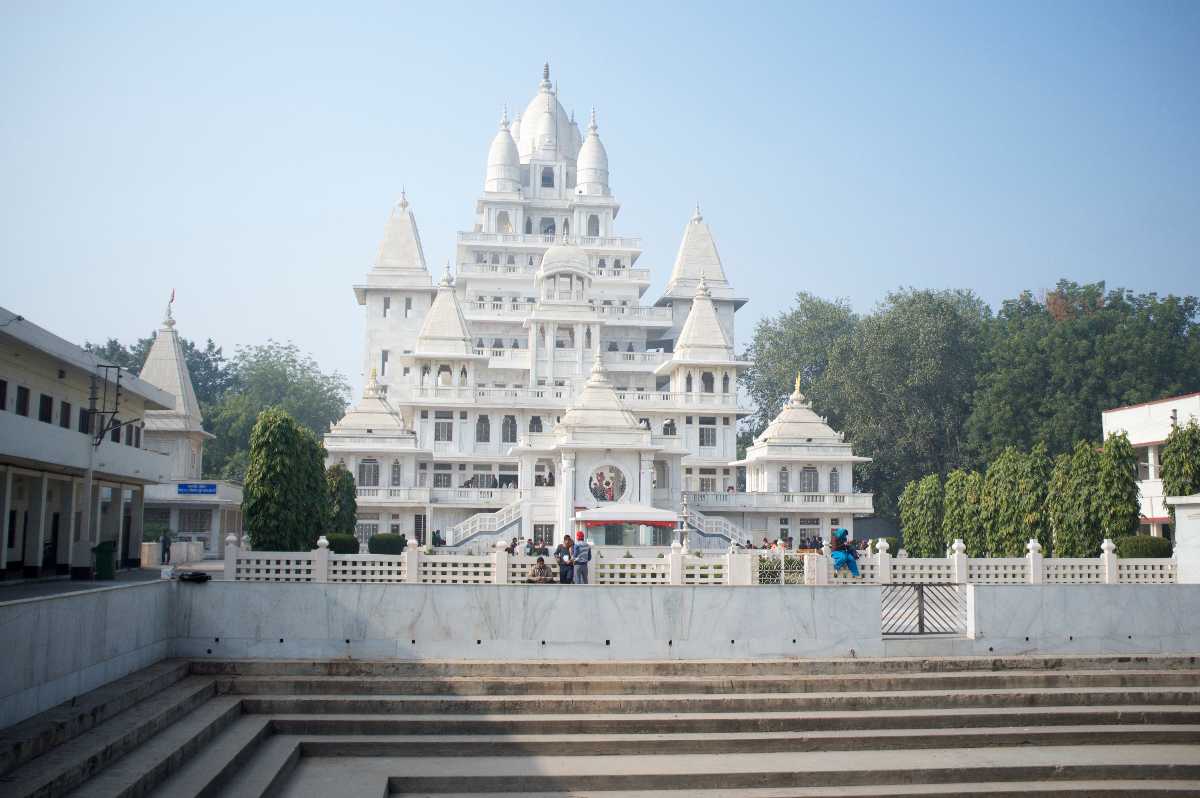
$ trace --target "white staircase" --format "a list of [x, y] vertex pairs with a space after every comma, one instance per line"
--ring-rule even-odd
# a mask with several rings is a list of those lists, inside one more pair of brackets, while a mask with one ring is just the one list
[[522, 500], [518, 498], [509, 504], [494, 512], [477, 513], [458, 524], [448, 529], [445, 538], [447, 547], [455, 547], [475, 539], [480, 536], [495, 535], [512, 525], [520, 521]]
[[689, 507], [687, 516], [694, 534], [698, 532], [700, 548], [726, 548], [733, 542], [743, 542], [748, 538], [742, 529], [726, 519], [716, 516], [707, 516], [696, 510]]

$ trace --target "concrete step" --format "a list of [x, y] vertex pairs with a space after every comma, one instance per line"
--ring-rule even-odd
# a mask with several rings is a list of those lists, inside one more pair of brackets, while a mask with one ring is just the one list
[[1172, 655], [1133, 655], [1111, 656], [1069, 655], [1061, 656], [959, 657], [927, 658], [912, 657], [745, 660], [572, 661], [568, 660], [480, 661], [446, 660], [297, 660], [197, 659], [192, 661], [192, 673], [205, 675], [394, 677], [481, 676], [535, 678], [621, 676], [650, 679], [667, 676], [708, 676], [894, 674], [932, 672], [1029, 670], [1141, 669], [1200, 669], [1200, 657]]
[[960, 729], [786, 732], [629, 734], [429, 735], [348, 735], [302, 736], [300, 745], [304, 756], [331, 757], [408, 757], [535, 756], [550, 751], [563, 756], [594, 755], [636, 755], [653, 749], [679, 753], [774, 753], [808, 751], [863, 751], [904, 749], [977, 748], [1022, 746], [1141, 745], [1194, 745], [1200, 743], [1200, 725], [1084, 726], [1045, 727], [1044, 729], [1001, 727], [982, 729]]
[[[300, 760], [301, 754], [296, 737], [271, 737], [265, 741], [254, 757], [233, 775], [219, 793], [222, 798], [262, 798], [278, 795], [282, 784], [286, 782]], [[357, 795], [357, 793], [340, 790], [329, 795]], [[163, 798], [175, 798], [174, 794], [164, 793]]]
[[149, 697], [178, 682], [188, 675], [189, 664], [186, 660], [173, 659], [160, 662], [104, 685], [8, 728], [0, 731], [0, 778], [23, 764], [85, 733]]
[[941, 673], [843, 675], [672, 676], [635, 680], [619, 676], [576, 676], [551, 679], [522, 677], [466, 676], [451, 677], [305, 676], [240, 676], [219, 681], [221, 691], [246, 695], [344, 695], [348, 694], [439, 695], [556, 695], [786, 693], [853, 691], [940, 690], [1059, 687], [1079, 688], [1137, 686], [1149, 687], [1200, 686], [1200, 670], [1162, 670], [1138, 669], [1101, 671], [973, 671]]
[[111, 717], [88, 732], [53, 748], [4, 777], [4, 795], [13, 798], [61, 796], [96, 775], [125, 755], [141, 746], [215, 696], [215, 681], [209, 677], [189, 676]]
[[166, 798], [209, 798], [226, 794], [225, 789], [229, 783], [243, 768], [248, 767], [262, 749], [263, 743], [271, 739], [271, 720], [265, 717], [251, 717], [242, 715], [227, 728], [217, 735], [199, 752], [146, 794]]
[[[969, 795], [973, 798], [1066, 798], [1135, 798], [1148, 795], [1158, 798], [1194, 798], [1200, 790], [1200, 782], [1177, 780], [1150, 781], [1114, 780], [1109, 781], [953, 783], [937, 785], [892, 784], [851, 787], [745, 788], [734, 790], [687, 790], [687, 798], [940, 798]], [[679, 792], [672, 790], [574, 791], [568, 792], [548, 792], [540, 794], [540, 798], [680, 798]], [[511, 798], [512, 793], [441, 793], [438, 798]]]
[[[1139, 780], [1200, 781], [1200, 763], [1194, 746], [1176, 745], [1002, 747], [973, 750], [967, 757], [959, 749], [885, 750], [833, 758], [825, 752], [726, 754], [682, 754], [625, 756], [617, 759], [601, 756], [561, 756], [445, 758], [395, 758], [347, 759], [316, 757], [307, 760], [306, 774], [325, 767], [332, 776], [339, 770], [387, 772], [390, 793], [404, 795], [459, 793], [519, 793], [532, 794], [594, 790], [669, 790], [871, 786], [890, 784], [953, 784], [995, 782], [1039, 782], [1128, 780], [1135, 773]], [[295, 790], [288, 798], [299, 798], [307, 793]]]
[[239, 697], [216, 697], [166, 729], [89, 780], [70, 794], [70, 798], [141, 798], [166, 779], [222, 732], [242, 716]]
[[987, 690], [858, 692], [782, 694], [743, 693], [715, 696], [704, 694], [651, 695], [525, 696], [406, 696], [384, 695], [293, 696], [246, 695], [244, 710], [257, 714], [464, 714], [468, 713], [509, 714], [525, 713], [558, 714], [578, 712], [607, 713], [708, 712], [766, 712], [812, 710], [902, 709], [1025, 706], [1192, 705], [1200, 703], [1200, 687], [1175, 687], [1160, 689], [1150, 687], [1097, 687], [1082, 691], [1071, 688], [1022, 688]]
[[896, 729], [908, 730], [1013, 727], [1034, 728], [1075, 725], [1200, 724], [1200, 707], [1158, 706], [1120, 706], [1112, 707], [1017, 707], [962, 709], [932, 709], [780, 712], [766, 713], [685, 713], [607, 714], [511, 715], [465, 714], [409, 715], [403, 716], [343, 714], [301, 715], [271, 715], [274, 730], [281, 734], [316, 735], [419, 735], [612, 734], [785, 732]]

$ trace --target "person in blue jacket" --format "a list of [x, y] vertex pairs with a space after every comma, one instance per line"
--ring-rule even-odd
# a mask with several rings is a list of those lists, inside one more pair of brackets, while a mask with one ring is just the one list
[[857, 554], [848, 540], [848, 531], [844, 528], [839, 527], [832, 533], [831, 545], [832, 557], [834, 565], [834, 573], [844, 567], [849, 569], [850, 573], [857, 578], [860, 574], [857, 564]]

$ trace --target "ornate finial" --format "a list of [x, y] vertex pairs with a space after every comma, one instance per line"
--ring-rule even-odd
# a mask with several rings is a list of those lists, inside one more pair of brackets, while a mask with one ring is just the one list
[[706, 278], [702, 274], [697, 285], [696, 296], [711, 297], [711, 292], [708, 287]]
[[364, 398], [373, 398], [378, 396], [377, 369], [373, 367], [370, 371], [367, 381], [364, 387]]
[[175, 326], [175, 322], [173, 318], [172, 307], [175, 300], [175, 289], [172, 289], [171, 295], [167, 305], [164, 323], [165, 327], [172, 328]]
[[693, 216], [690, 220], [694, 223], [702, 222], [703, 218], [699, 202], [697, 201], [694, 212]]
[[588, 129], [592, 134], [598, 130], [596, 109], [593, 105], [590, 112], [590, 120]]
[[570, 114], [570, 122], [574, 125], [576, 121], [575, 118], [575, 111], [573, 107]]
[[500, 128], [504, 130], [509, 130], [509, 123], [507, 111], [507, 106], [506, 102], [503, 106], [502, 116], [500, 123]]
[[802, 373], [798, 372], [795, 379], [794, 384], [794, 394], [798, 396], [802, 397], [801, 385], [802, 379]]
[[545, 91], [550, 91], [552, 88], [552, 84], [550, 80], [550, 66], [548, 62], [545, 62], [543, 69], [543, 76], [540, 84], [540, 88]]
[[451, 286], [453, 282], [451, 274], [450, 262], [448, 258], [445, 263], [443, 277], [441, 278], [440, 285], [445, 286]]
[[406, 210], [409, 206], [406, 196], [406, 190], [402, 185], [401, 198], [397, 206], [402, 210]]

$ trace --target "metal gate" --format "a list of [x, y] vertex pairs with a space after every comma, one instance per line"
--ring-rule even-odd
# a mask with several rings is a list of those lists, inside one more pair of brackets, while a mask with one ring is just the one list
[[966, 622], [965, 588], [961, 585], [938, 583], [904, 583], [883, 585], [881, 603], [881, 631], [886, 635], [966, 634]]

